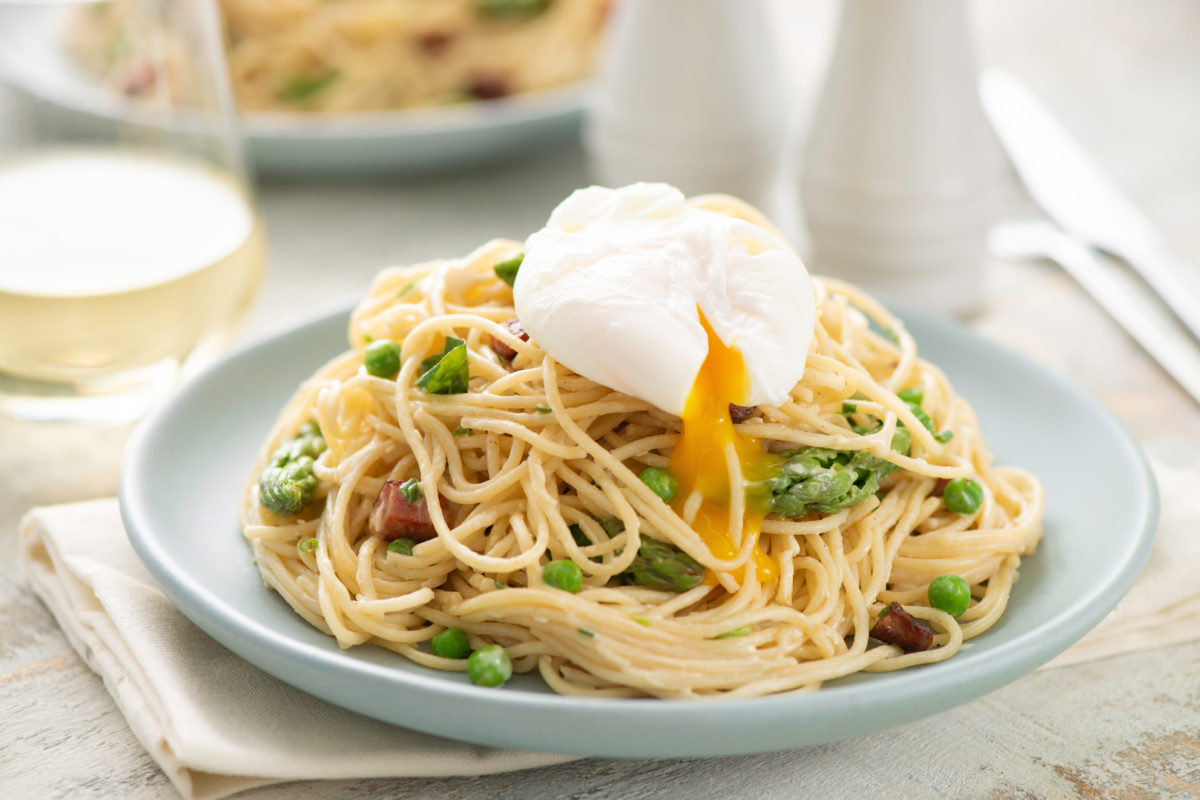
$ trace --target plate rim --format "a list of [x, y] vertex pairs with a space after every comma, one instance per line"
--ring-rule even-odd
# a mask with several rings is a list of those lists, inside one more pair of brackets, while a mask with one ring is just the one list
[[[1128, 454], [1141, 506], [1126, 549], [1106, 583], [1092, 586], [1057, 613], [992, 649], [983, 677], [964, 678], [961, 658], [886, 674], [886, 679], [823, 687], [816, 692], [694, 702], [573, 697], [518, 691], [498, 691], [414, 673], [310, 645], [262, 624], [239, 609], [227, 607], [192, 576], [175, 571], [164, 543], [157, 537], [137, 475], [144, 467], [153, 438], [197, 386], [269, 349], [277, 340], [346, 317], [354, 305], [342, 300], [259, 335], [198, 375], [134, 430], [121, 469], [119, 496], [121, 513], [134, 549], [176, 607], [219, 642], [270, 674], [317, 697], [388, 722], [435, 734], [501, 747], [514, 747], [511, 735], [480, 730], [467, 737], [424, 719], [399, 719], [387, 709], [371, 705], [328, 678], [328, 669], [373, 683], [392, 684], [505, 717], [518, 713], [552, 719], [563, 713], [582, 713], [601, 725], [652, 726], [666, 716], [685, 726], [710, 720], [716, 702], [727, 730], [753, 724], [774, 731], [800, 708], [807, 720], [829, 725], [832, 735], [767, 747], [734, 737], [718, 746], [663, 740], [653, 757], [695, 757], [769, 752], [865, 735], [867, 730], [839, 734], [837, 713], [847, 705], [879, 711], [881, 723], [871, 732], [921, 718], [971, 700], [1013, 681], [1053, 658], [1091, 630], [1116, 604], [1139, 575], [1153, 544], [1159, 508], [1157, 488], [1145, 454], [1125, 429], [1091, 394], [1041, 365], [951, 321], [895, 303], [888, 307], [903, 320], [920, 318], [921, 324], [970, 339], [970, 345], [1018, 362], [1089, 408], [1106, 421], [1114, 442]], [[535, 749], [608, 757], [642, 757], [611, 736], [582, 753], [557, 729], [531, 743]], [[276, 660], [287, 659], [295, 672], [282, 675]], [[920, 700], [919, 713], [901, 708]]]

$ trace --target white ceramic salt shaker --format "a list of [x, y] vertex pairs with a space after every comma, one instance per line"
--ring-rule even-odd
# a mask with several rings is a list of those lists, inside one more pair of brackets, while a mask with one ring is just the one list
[[982, 110], [977, 91], [977, 68], [967, 2], [960, 0], [844, 0], [835, 51], [809, 135], [801, 167], [801, 196], [815, 270], [838, 276], [929, 310], [963, 314], [977, 308], [983, 298], [986, 230], [993, 221], [1007, 184], [1002, 158]]
[[786, 116], [780, 71], [762, 0], [629, 0], [619, 3], [584, 131], [595, 180], [616, 187], [638, 181], [663, 181], [676, 185], [687, 194], [722, 192], [736, 195], [758, 205], [766, 204], [776, 178]]

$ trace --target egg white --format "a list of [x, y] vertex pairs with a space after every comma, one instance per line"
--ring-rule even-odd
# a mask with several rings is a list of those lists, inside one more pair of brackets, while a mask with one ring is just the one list
[[731, 386], [728, 401], [743, 405], [782, 404], [802, 375], [815, 324], [816, 308], [812, 280], [798, 256], [784, 240], [750, 222], [688, 206], [680, 190], [665, 184], [640, 183], [617, 189], [591, 187], [574, 192], [553, 211], [546, 226], [529, 237], [514, 288], [515, 310], [529, 336], [556, 361], [593, 381], [640, 398], [671, 414], [681, 415], [709, 347], [700, 319], [701, 312], [722, 342], [740, 352], [746, 369], [748, 392]]

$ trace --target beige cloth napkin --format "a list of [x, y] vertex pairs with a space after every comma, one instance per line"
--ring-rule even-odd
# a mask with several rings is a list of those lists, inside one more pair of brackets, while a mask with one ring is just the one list
[[543, 766], [572, 760], [575, 756], [504, 750], [453, 741], [376, 721], [314, 698], [266, 674], [215, 642], [175, 609], [140, 562], [127, 539], [115, 499], [33, 509], [21, 523], [21, 556], [29, 582], [52, 612], [76, 651], [102, 679], [139, 740], [185, 797], [210, 800], [269, 783], [306, 779], [477, 775]]
[[[22, 555], [32, 588], [43, 598], [82, 657], [102, 678], [141, 742], [187, 798], [217, 798], [258, 785], [295, 779], [483, 774], [560, 763], [573, 757], [501, 750], [455, 742], [381, 723], [317, 700], [265, 674], [223, 648], [184, 618], [161, 593], [128, 544], [114, 499], [31, 510], [22, 524]], [[1157, 540], [1147, 566], [1131, 591], [1098, 627], [1047, 666], [1061, 666], [1200, 638], [1200, 503], [1200, 475], [1157, 466], [1163, 510]]]

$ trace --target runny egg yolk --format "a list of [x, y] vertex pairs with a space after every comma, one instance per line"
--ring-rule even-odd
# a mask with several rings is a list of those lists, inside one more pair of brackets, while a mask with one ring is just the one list
[[731, 536], [730, 503], [732, 497], [728, 456], [731, 448], [735, 454], [744, 484], [753, 485], [766, 479], [777, 466], [778, 458], [763, 451], [758, 439], [740, 434], [734, 429], [729, 410], [729, 403], [742, 404], [748, 393], [749, 381], [741, 353], [720, 341], [701, 312], [700, 320], [708, 339], [707, 355], [690, 391], [682, 416], [682, 434], [671, 458], [671, 470], [680, 482], [682, 490], [675, 502], [676, 511], [682, 511], [691, 495], [698, 492], [703, 500], [690, 524], [717, 559], [732, 559], [740, 551], [735, 542], [744, 543], [748, 537], [755, 541], [753, 552], [757, 579], [763, 584], [776, 576], [776, 567], [758, 543], [764, 516], [763, 504], [745, 496], [741, 537]]

